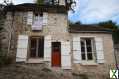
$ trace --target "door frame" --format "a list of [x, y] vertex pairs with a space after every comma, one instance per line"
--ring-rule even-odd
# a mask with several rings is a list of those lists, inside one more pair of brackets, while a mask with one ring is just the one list
[[[52, 51], [51, 51], [51, 65], [52, 67], [61, 67], [61, 42], [51, 42], [51, 46], [52, 48], [51, 48]], [[59, 66], [53, 66], [53, 62], [52, 61], [53, 61], [53, 51], [55, 50], [53, 49], [54, 47], [53, 47], [53, 43], [57, 43], [59, 47], [59, 53], [60, 55], [59, 56], [60, 56], [60, 60], [59, 59], [60, 63]], [[59, 44], [58, 44], [59, 43]]]

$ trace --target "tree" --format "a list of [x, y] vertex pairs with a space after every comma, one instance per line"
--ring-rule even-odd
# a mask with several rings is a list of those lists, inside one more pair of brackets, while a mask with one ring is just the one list
[[35, 2], [39, 5], [43, 4], [44, 2], [44, 0], [38, 0]]
[[[3, 44], [1, 41], [4, 39], [7, 39], [4, 37], [6, 37], [4, 33], [6, 32], [6, 29], [3, 27], [5, 22], [6, 17], [5, 19], [5, 14], [4, 9], [0, 9], [0, 66], [7, 64], [10, 64], [12, 59], [9, 55], [8, 57], [6, 50], [8, 49], [4, 49]], [[7, 7], [9, 5], [11, 5], [11, 3], [9, 4], [10, 3], [7, 4], [5, 3]], [[1, 4], [4, 8], [6, 6], [5, 5]]]
[[111, 21], [106, 21], [108, 22], [102, 22], [98, 24], [99, 26], [110, 29], [112, 30], [112, 34], [114, 43], [119, 43], [119, 26], [117, 25], [115, 25], [117, 24]]
[[2, 37], [1, 39], [2, 35], [3, 34], [1, 34], [3, 29], [4, 21], [4, 17], [5, 17], [3, 12], [4, 11], [0, 10], [0, 51], [1, 49], [1, 43]]
[[117, 23], [115, 23], [110, 20], [110, 21], [105, 22], [101, 22], [100, 21], [99, 26], [105, 27], [103, 28], [108, 28], [114, 31], [118, 29], [118, 26], [115, 24]]

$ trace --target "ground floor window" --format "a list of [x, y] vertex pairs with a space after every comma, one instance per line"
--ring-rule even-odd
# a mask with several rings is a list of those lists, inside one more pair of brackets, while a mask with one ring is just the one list
[[94, 39], [92, 38], [81, 38], [81, 54], [82, 60], [93, 60], [94, 58], [95, 47], [94, 43]]
[[30, 40], [30, 58], [43, 58], [44, 56], [44, 37], [42, 36], [38, 37], [31, 37]]

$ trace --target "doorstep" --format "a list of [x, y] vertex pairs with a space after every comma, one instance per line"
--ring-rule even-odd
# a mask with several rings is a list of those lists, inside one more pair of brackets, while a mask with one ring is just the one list
[[44, 63], [44, 59], [29, 59], [25, 62], [28, 63], [34, 63], [32, 64]]

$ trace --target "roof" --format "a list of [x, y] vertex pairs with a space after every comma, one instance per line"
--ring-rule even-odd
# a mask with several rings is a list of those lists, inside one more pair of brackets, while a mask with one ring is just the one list
[[94, 25], [85, 25], [73, 24], [74, 25], [69, 25], [69, 32], [72, 33], [79, 33], [83, 32], [84, 33], [85, 32], [92, 33], [96, 32], [95, 33], [99, 32], [100, 33], [112, 33], [112, 30], [110, 29], [104, 28], [100, 26]]
[[48, 5], [42, 4], [44, 5], [38, 5], [34, 3], [23, 3], [25, 4], [14, 5], [10, 5], [5, 7], [4, 10], [7, 11], [37, 11], [50, 12], [54, 12], [63, 13], [67, 13], [67, 7], [66, 7], [62, 5]]

